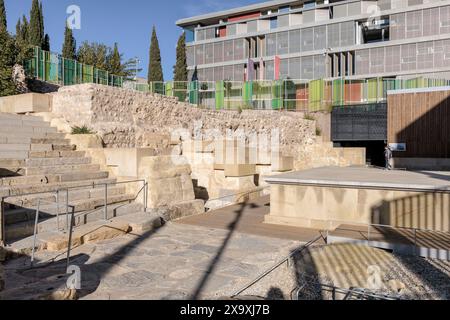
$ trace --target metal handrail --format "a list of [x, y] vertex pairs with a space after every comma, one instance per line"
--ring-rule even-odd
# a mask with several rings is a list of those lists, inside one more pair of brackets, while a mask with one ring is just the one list
[[244, 287], [232, 295], [231, 298], [234, 298], [244, 292], [264, 278], [285, 263], [289, 263], [290, 260], [297, 254], [304, 251], [317, 242], [321, 239], [323, 239], [323, 235], [321, 235], [310, 241], [301, 247], [295, 250], [290, 254], [275, 264], [270, 268], [262, 273], [252, 281]]
[[36, 246], [39, 217], [41, 210], [41, 203], [45, 202], [49, 204], [54, 204], [57, 208], [56, 216], [57, 224], [57, 231], [60, 232], [59, 223], [60, 206], [59, 199], [59, 193], [65, 190], [66, 194], [65, 204], [66, 210], [66, 226], [65, 230], [69, 232], [69, 244], [68, 249], [67, 266], [69, 263], [71, 246], [73, 229], [74, 227], [75, 217], [85, 216], [90, 214], [103, 208], [103, 207], [93, 209], [75, 216], [75, 210], [72, 211], [69, 223], [69, 208], [71, 207], [69, 204], [69, 191], [80, 190], [87, 188], [94, 188], [98, 186], [105, 186], [105, 203], [104, 208], [105, 212], [104, 219], [107, 220], [108, 218], [107, 212], [108, 208], [108, 194], [107, 189], [109, 185], [118, 185], [142, 182], [143, 184], [132, 201], [135, 201], [144, 190], [144, 211], [147, 211], [148, 205], [148, 182], [144, 179], [138, 179], [134, 180], [105, 183], [95, 183], [87, 185], [73, 187], [59, 188], [55, 191], [51, 192], [37, 192], [18, 195], [12, 195], [1, 197], [1, 228], [0, 241], [3, 246], [6, 240], [4, 235], [5, 231], [4, 209], [5, 199], [12, 198], [35, 195], [46, 195], [51, 194], [51, 196], [56, 198], [55, 203], [38, 197], [37, 202], [38, 200], [35, 216], [33, 239], [33, 245], [31, 257], [31, 265], [33, 268]]

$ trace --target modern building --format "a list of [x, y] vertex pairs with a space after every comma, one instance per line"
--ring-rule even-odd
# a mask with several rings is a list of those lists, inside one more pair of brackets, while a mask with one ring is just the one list
[[381, 0], [377, 1], [363, 0], [281, 0], [262, 3], [179, 20], [176, 24], [186, 31], [188, 64], [191, 77], [197, 66], [199, 81], [231, 80], [235, 81], [291, 79], [328, 79], [337, 78], [358, 79], [380, 77], [386, 78], [403, 77], [450, 78], [450, 1], [428, 0]]

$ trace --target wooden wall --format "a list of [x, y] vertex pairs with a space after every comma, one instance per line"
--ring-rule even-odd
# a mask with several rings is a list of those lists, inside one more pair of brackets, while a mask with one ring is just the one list
[[425, 92], [390, 94], [388, 96], [388, 137], [389, 143], [407, 143], [407, 151], [395, 153], [395, 157], [437, 158], [450, 158], [450, 90], [430, 91]]

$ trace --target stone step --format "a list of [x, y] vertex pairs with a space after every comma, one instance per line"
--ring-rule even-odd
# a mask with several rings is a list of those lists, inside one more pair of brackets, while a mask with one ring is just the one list
[[[48, 166], [65, 165], [89, 164], [91, 164], [92, 160], [92, 158], [88, 157], [71, 157], [73, 158], [67, 157], [69, 158], [54, 158], [32, 159], [28, 159], [23, 162], [25, 162], [25, 166], [30, 167]], [[0, 168], [2, 162], [0, 160]]]
[[101, 171], [95, 171], [93, 172], [82, 172], [54, 174], [46, 174], [31, 176], [22, 176], [2, 178], [0, 180], [0, 186], [7, 186], [13, 189], [21, 189], [28, 186], [31, 187], [37, 187], [52, 183], [66, 182], [88, 180], [105, 179], [109, 177], [109, 173]]
[[[57, 197], [55, 193], [49, 193], [45, 194], [8, 198], [6, 201], [5, 220], [5, 224], [9, 225], [35, 219], [35, 214], [39, 198], [41, 201], [41, 206], [45, 213], [40, 215], [44, 215], [53, 214], [53, 211], [48, 210], [50, 203], [54, 203], [52, 208], [57, 208], [56, 203], [56, 199]], [[105, 192], [103, 187], [99, 186], [93, 189], [75, 190], [69, 191], [69, 203], [76, 201], [103, 197]], [[112, 186], [108, 188], [108, 197], [125, 194], [127, 189], [123, 186]], [[62, 191], [59, 196], [60, 213], [65, 213], [66, 193]], [[55, 209], [54, 213], [56, 213], [58, 209]]]
[[[34, 219], [10, 225], [5, 228], [5, 235], [8, 242], [32, 236], [34, 232]], [[110, 206], [108, 206], [108, 220], [114, 217], [115, 212], [121, 212], [116, 215], [121, 216], [131, 212], [136, 212], [136, 209], [142, 208], [142, 205], [136, 203], [126, 204], [119, 201], [113, 202], [116, 200], [120, 200], [126, 198], [123, 196], [118, 196], [110, 198]], [[94, 206], [92, 209], [88, 209], [87, 215], [80, 214], [76, 215], [74, 226], [77, 227], [83, 226], [90, 223], [94, 223], [103, 220], [104, 216], [104, 211], [101, 207], [97, 210], [93, 212], [88, 212], [95, 208]], [[56, 214], [50, 214], [43, 212], [40, 216], [40, 220], [38, 224], [38, 233], [40, 234], [48, 232], [56, 232], [58, 224]], [[80, 207], [82, 206], [86, 207], [95, 203], [95, 199], [91, 199], [86, 201], [79, 201], [73, 205]], [[64, 226], [66, 222], [66, 217], [62, 214], [59, 218], [60, 227]], [[133, 198], [129, 194], [128, 198]], [[35, 212], [31, 215], [34, 217]]]
[[0, 149], [0, 159], [20, 159], [18, 160], [27, 159], [29, 156], [29, 152], [27, 151], [4, 151]]
[[53, 151], [41, 152], [37, 152], [33, 151], [35, 152], [29, 152], [29, 157], [26, 158], [35, 159], [40, 159], [44, 158], [48, 159], [53, 158], [66, 158], [81, 157], [85, 157], [86, 153], [85, 151]]
[[48, 166], [26, 167], [25, 170], [26, 176], [40, 175], [55, 174], [60, 174], [76, 172], [91, 172], [100, 171], [100, 165], [96, 164], [76, 164], [72, 165], [64, 165]]
[[0, 126], [0, 132], [3, 133], [24, 133], [22, 132], [31, 133], [55, 133], [57, 132], [57, 128], [53, 127], [30, 126], [22, 127], [10, 126], [6, 125], [4, 126]]
[[51, 144], [0, 144], [0, 149], [2, 152], [15, 151], [53, 151], [53, 145]]
[[12, 126], [21, 128], [24, 127], [50, 127], [50, 122], [32, 120], [22, 119], [7, 119], [0, 117], [0, 126]]
[[[10, 196], [19, 196], [24, 194], [37, 193], [44, 193], [55, 192], [59, 190], [63, 190], [64, 188], [85, 187], [92, 185], [101, 185], [106, 183], [111, 184], [117, 181], [115, 178], [102, 178], [97, 179], [93, 179], [81, 180], [78, 181], [60, 182], [38, 185], [29, 185], [17, 186], [8, 188]], [[3, 187], [0, 187], [0, 191]]]
[[[12, 206], [16, 206], [24, 208], [31, 208], [33, 209], [37, 206], [39, 198], [41, 200], [41, 204], [44, 205], [52, 203], [56, 203], [57, 198], [56, 191], [52, 193], [45, 193], [37, 194], [26, 196], [20, 196], [8, 198], [6, 201], [6, 205]], [[76, 201], [85, 199], [96, 198], [100, 198], [105, 196], [105, 190], [104, 186], [96, 186], [93, 188], [84, 188], [69, 190], [69, 201]], [[108, 196], [113, 196], [127, 193], [126, 192], [126, 187], [121, 185], [117, 186], [112, 185], [108, 187]], [[64, 190], [59, 193], [59, 202], [61, 206], [65, 206], [67, 194]]]
[[66, 135], [65, 133], [55, 132], [45, 132], [41, 133], [27, 132], [16, 132], [12, 133], [8, 132], [0, 132], [0, 142], [2, 138], [8, 139], [11, 138], [29, 138], [42, 139], [46, 138], [51, 139], [65, 139]]
[[23, 120], [41, 122], [45, 122], [45, 121], [42, 116], [26, 115], [21, 115], [10, 113], [0, 113], [0, 119], [5, 120], [11, 119], [14, 120]]

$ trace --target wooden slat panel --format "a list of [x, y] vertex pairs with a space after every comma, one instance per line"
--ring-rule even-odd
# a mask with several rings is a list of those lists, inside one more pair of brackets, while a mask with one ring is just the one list
[[388, 96], [388, 138], [390, 143], [407, 143], [407, 152], [395, 154], [396, 157], [413, 157], [436, 158], [445, 158], [450, 157], [450, 91], [436, 91], [434, 92], [408, 93], [397, 94]]

